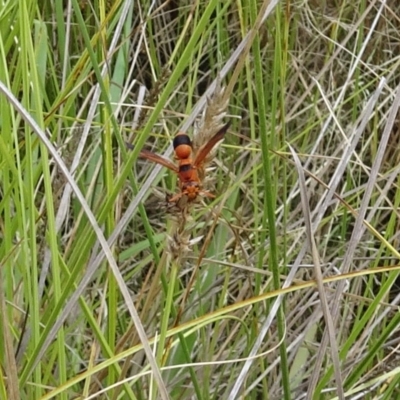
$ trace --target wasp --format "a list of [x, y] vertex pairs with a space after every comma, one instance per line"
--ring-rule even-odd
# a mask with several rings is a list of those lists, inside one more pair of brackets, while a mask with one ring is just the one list
[[177, 164], [175, 164], [169, 160], [148, 150], [143, 150], [139, 153], [139, 157], [146, 159], [161, 165], [173, 171], [178, 175], [179, 181], [180, 193], [173, 196], [167, 201], [172, 202], [178, 202], [181, 198], [186, 197], [188, 201], [193, 201], [200, 195], [213, 199], [215, 195], [203, 189], [199, 173], [202, 168], [206, 158], [215, 145], [223, 139], [225, 134], [229, 127], [230, 122], [221, 128], [210, 140], [200, 147], [193, 158], [193, 148], [192, 143], [189, 137], [186, 133], [180, 132], [176, 135], [173, 141], [173, 145]]

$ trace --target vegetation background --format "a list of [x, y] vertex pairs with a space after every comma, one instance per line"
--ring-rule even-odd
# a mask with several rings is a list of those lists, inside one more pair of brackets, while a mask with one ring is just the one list
[[[399, 205], [400, 3], [394, 0], [210, 1], [70, 1], [4, 0], [0, 5], [0, 399], [338, 399], [399, 399]], [[165, 197], [178, 192], [175, 173], [137, 158], [144, 147], [171, 158], [171, 140], [179, 129], [201, 136], [208, 110], [215, 124], [232, 123], [206, 174], [215, 199], [203, 198], [184, 213], [167, 204]], [[133, 143], [133, 151], [127, 151], [125, 140]]]

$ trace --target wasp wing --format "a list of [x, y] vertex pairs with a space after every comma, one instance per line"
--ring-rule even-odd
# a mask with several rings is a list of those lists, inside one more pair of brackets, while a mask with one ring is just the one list
[[175, 172], [175, 173], [179, 173], [179, 171], [178, 167], [169, 160], [150, 151], [146, 150], [141, 150], [139, 154], [139, 157], [146, 159], [161, 165]]
[[216, 144], [224, 138], [224, 136], [230, 125], [230, 123], [228, 123], [222, 127], [207, 143], [202, 146], [201, 146], [196, 155], [193, 165], [195, 168], [201, 165], [204, 160]]

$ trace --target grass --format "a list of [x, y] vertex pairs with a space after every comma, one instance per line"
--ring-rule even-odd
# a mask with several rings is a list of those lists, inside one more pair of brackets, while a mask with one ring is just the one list
[[[396, 2], [266, 2], [121, 2], [27, 2], [4, 2], [0, 7], [0, 270], [1, 352], [0, 399], [239, 399], [331, 399], [338, 398], [389, 399], [398, 398], [399, 267], [398, 210], [400, 201], [398, 112], [399, 102], [399, 7]], [[173, 160], [172, 139], [179, 130], [190, 133], [197, 148], [227, 122], [232, 124], [209, 164], [204, 184], [216, 197], [174, 207], [165, 198], [179, 193], [176, 173], [137, 157], [144, 147]]]

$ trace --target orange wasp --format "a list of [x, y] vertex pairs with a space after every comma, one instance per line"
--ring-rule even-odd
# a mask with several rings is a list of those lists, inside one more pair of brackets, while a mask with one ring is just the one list
[[191, 140], [187, 134], [180, 132], [176, 135], [173, 141], [173, 145], [175, 153], [175, 158], [179, 161], [177, 166], [169, 160], [161, 156], [146, 150], [142, 150], [139, 154], [140, 157], [157, 163], [171, 170], [177, 174], [179, 178], [179, 185], [181, 192], [169, 199], [169, 202], [177, 202], [185, 195], [189, 201], [193, 201], [199, 195], [203, 195], [210, 198], [216, 197], [210, 192], [203, 190], [199, 176], [198, 171], [203, 165], [204, 160], [217, 143], [221, 141], [229, 127], [230, 122], [221, 128], [209, 141], [199, 148], [193, 160], [191, 157], [193, 150]]

